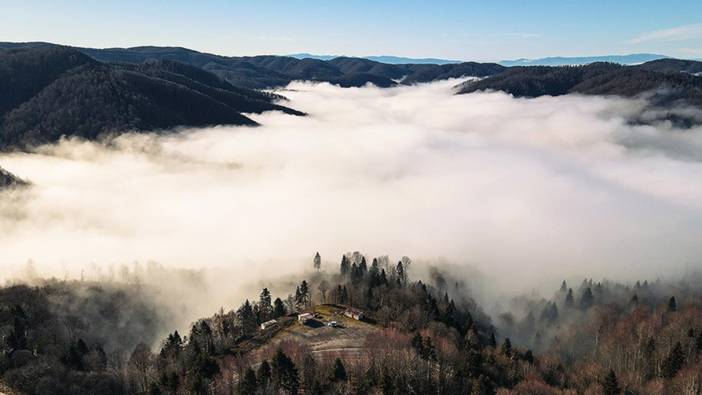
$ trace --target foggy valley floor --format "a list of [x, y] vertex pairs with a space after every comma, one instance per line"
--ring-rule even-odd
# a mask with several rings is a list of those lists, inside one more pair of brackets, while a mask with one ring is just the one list
[[[645, 99], [571, 95], [525, 99], [494, 91], [454, 95], [459, 79], [391, 88], [341, 88], [328, 84], [296, 82], [277, 92], [288, 98], [285, 105], [308, 114], [303, 117], [274, 112], [250, 115], [261, 127], [182, 128], [171, 134], [126, 134], [100, 142], [67, 139], [29, 151], [0, 153], [1, 166], [32, 185], [0, 191], [0, 249], [3, 281], [0, 315], [3, 346], [0, 383], [22, 393], [296, 393], [608, 393], [692, 393], [701, 386], [702, 306], [699, 272], [702, 187], [694, 181], [700, 172], [700, 125], [682, 129], [667, 120], [644, 125], [635, 121], [650, 111]], [[297, 313], [317, 313], [312, 322], [299, 323]], [[358, 308], [366, 317], [358, 321], [343, 314]], [[319, 272], [313, 265], [313, 251], [321, 253]], [[273, 327], [259, 327], [274, 318]]]

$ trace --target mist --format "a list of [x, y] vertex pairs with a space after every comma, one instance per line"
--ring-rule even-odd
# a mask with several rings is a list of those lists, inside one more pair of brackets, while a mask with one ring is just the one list
[[342, 254], [355, 249], [369, 255], [409, 256], [423, 262], [446, 262], [480, 272], [497, 287], [526, 290], [574, 276], [621, 279], [677, 275], [699, 268], [702, 233], [702, 127], [680, 130], [670, 124], [642, 125], [630, 122], [647, 110], [645, 100], [567, 95], [523, 100], [495, 92], [453, 95], [454, 81], [395, 88], [340, 88], [328, 84], [294, 83], [281, 92], [290, 100], [286, 105], [310, 114], [301, 118], [275, 112], [252, 116], [262, 127], [219, 127], [180, 130], [169, 134], [127, 134], [103, 143], [68, 140], [27, 153], [0, 154], [0, 166], [34, 184], [28, 189], [0, 193], [0, 260], [6, 278], [20, 274], [29, 259], [43, 274], [77, 276], [81, 271], [95, 273], [113, 265], [154, 261], [166, 267], [221, 270], [216, 280], [235, 288], [272, 276], [279, 278], [310, 265], [313, 254], [319, 250], [328, 269], [336, 268]]

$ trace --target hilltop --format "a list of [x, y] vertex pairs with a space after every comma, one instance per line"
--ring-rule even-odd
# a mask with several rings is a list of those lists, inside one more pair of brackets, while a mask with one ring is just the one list
[[574, 286], [565, 281], [548, 296], [517, 296], [492, 318], [483, 311], [463, 277], [452, 272], [451, 268], [431, 268], [423, 281], [411, 278], [416, 265], [406, 257], [394, 264], [385, 256], [373, 258], [370, 264], [361, 253], [344, 254], [339, 265], [322, 260], [318, 254], [313, 261], [313, 271], [301, 274], [290, 294], [276, 297], [265, 287], [255, 299], [195, 321], [185, 337], [175, 330], [149, 348], [172, 312], [155, 302], [155, 293], [137, 279], [131, 284], [50, 281], [35, 287], [13, 285], [0, 289], [0, 330], [4, 334], [0, 362], [1, 379], [13, 389], [26, 393], [89, 394], [99, 388], [102, 394], [143, 393], [299, 393], [355, 393], [524, 394], [617, 393], [615, 389], [636, 393], [660, 393], [661, 387], [676, 392], [699, 380], [702, 357], [702, 305], [698, 275], [690, 275], [683, 281], [621, 283], [586, 279]]

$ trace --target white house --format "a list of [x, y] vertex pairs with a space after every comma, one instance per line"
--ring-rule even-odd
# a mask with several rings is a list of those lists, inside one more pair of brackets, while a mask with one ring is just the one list
[[271, 319], [273, 320], [270, 320], [260, 324], [261, 331], [262, 330], [264, 330], [268, 328], [277, 324], [277, 322], [275, 319]]

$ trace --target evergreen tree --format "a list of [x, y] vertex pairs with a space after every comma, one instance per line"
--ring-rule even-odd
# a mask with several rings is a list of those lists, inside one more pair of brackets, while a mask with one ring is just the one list
[[573, 308], [574, 306], [574, 299], [573, 292], [572, 288], [569, 288], [565, 299], [564, 306], [567, 308]]
[[363, 257], [362, 256], [361, 261], [359, 264], [359, 269], [361, 276], [364, 276], [368, 271], [367, 262], [365, 257]]
[[271, 369], [270, 365], [267, 360], [264, 360], [259, 367], [257, 373], [257, 382], [262, 386], [267, 385], [270, 381], [272, 376]]
[[580, 308], [583, 310], [588, 310], [594, 303], [594, 297], [592, 291], [590, 287], [586, 287], [581, 297], [580, 304]]
[[301, 283], [299, 288], [300, 292], [301, 303], [306, 309], [311, 303], [310, 291], [307, 283], [305, 279]]
[[350, 270], [350, 263], [346, 255], [343, 255], [342, 258], [340, 266], [340, 273], [341, 275], [345, 275], [349, 274]]
[[614, 371], [610, 369], [609, 373], [606, 376], [602, 384], [603, 390], [603, 395], [617, 395], [621, 393], [621, 389], [618, 382], [616, 375]]
[[318, 251], [315, 255], [313, 262], [313, 266], [315, 270], [319, 271], [321, 268], [321, 257]]
[[344, 365], [341, 359], [340, 358], [336, 358], [333, 374], [333, 381], [338, 382], [346, 381], [347, 379], [347, 373]]
[[23, 349], [27, 349], [28, 346], [26, 334], [26, 326], [27, 316], [20, 305], [15, 305], [11, 308], [12, 320], [13, 324], [10, 332], [6, 337], [5, 341], [9, 349], [13, 351]]
[[255, 395], [257, 391], [257, 384], [258, 386], [256, 375], [253, 369], [249, 367], [244, 374], [244, 375], [239, 384], [239, 393], [242, 395]]
[[673, 296], [669, 298], [668, 305], [668, 311], [672, 312], [676, 312], [678, 309], [676, 298]]
[[248, 299], [247, 299], [244, 304], [237, 312], [238, 317], [241, 324], [242, 332], [243, 335], [249, 335], [254, 332], [257, 325], [253, 309]]
[[272, 365], [272, 376], [274, 384], [279, 388], [291, 394], [297, 394], [299, 389], [299, 376], [297, 368], [291, 359], [279, 348], [274, 357]]
[[634, 294], [631, 299], [629, 303], [632, 306], [637, 306], [639, 303], [639, 299], [637, 294]]
[[511, 356], [513, 351], [511, 342], [509, 338], [505, 338], [505, 339], [501, 348], [501, 352], [505, 355], [507, 356]]
[[260, 294], [258, 306], [260, 321], [263, 322], [268, 320], [272, 317], [273, 313], [273, 307], [271, 301], [271, 294], [267, 288], [263, 288]]
[[387, 275], [385, 269], [381, 269], [380, 280], [380, 284], [383, 285], [388, 286], [389, 284], [387, 277]]
[[563, 280], [561, 285], [560, 290], [562, 292], [566, 292], [568, 289], [567, 284], [565, 280]]
[[399, 261], [396, 267], [396, 272], [398, 285], [402, 287], [402, 286], [406, 285], [407, 281], [407, 274], [403, 264], [402, 261]]
[[492, 348], [496, 348], [497, 347], [497, 343], [496, 338], [494, 332], [491, 332], [490, 339], [489, 338], [489, 343]]
[[273, 318], [278, 318], [287, 314], [287, 312], [285, 306], [283, 302], [280, 298], [276, 298], [273, 304]]
[[684, 361], [684, 355], [681, 343], [677, 342], [671, 350], [668, 356], [664, 360], [661, 366], [661, 373], [663, 377], [667, 378], [671, 378], [676, 376], [679, 370], [683, 367]]

